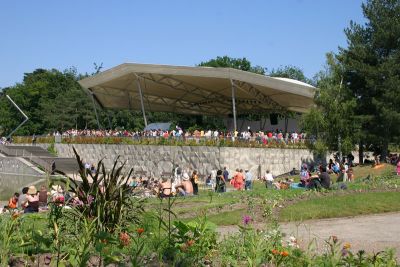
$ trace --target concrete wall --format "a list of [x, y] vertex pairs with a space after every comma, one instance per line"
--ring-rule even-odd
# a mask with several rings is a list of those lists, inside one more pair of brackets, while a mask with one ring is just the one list
[[22, 188], [27, 186], [34, 185], [38, 188], [39, 184], [45, 184], [46, 177], [42, 176], [28, 175], [18, 174], [0, 173], [0, 201], [8, 200], [12, 195], [15, 191], [21, 193]]
[[[277, 175], [288, 172], [294, 168], [299, 169], [302, 162], [312, 162], [314, 158], [313, 154], [304, 149], [274, 149], [252, 148], [220, 147], [190, 146], [166, 146], [132, 145], [80, 144], [75, 144], [74, 146], [80, 156], [87, 162], [95, 164], [103, 157], [106, 168], [111, 168], [115, 158], [120, 154], [122, 161], [127, 161], [127, 166], [135, 171], [147, 171], [147, 173], [157, 177], [163, 172], [172, 172], [174, 162], [185, 169], [197, 169], [200, 174], [209, 174], [212, 170], [216, 170], [226, 166], [230, 173], [233, 173], [236, 168], [250, 169], [256, 176], [260, 170], [263, 175], [268, 168], [275, 175]], [[54, 144], [59, 157], [74, 157], [71, 144]]]
[[0, 173], [10, 173], [14, 174], [33, 175], [39, 175], [42, 174], [38, 172], [17, 158], [9, 157], [0, 157]]

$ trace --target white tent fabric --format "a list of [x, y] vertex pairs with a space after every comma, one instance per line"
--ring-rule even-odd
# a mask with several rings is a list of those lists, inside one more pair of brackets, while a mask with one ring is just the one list
[[199, 114], [223, 116], [235, 114], [282, 112], [288, 111], [305, 112], [314, 104], [313, 99], [316, 88], [308, 84], [285, 78], [275, 78], [229, 68], [191, 67], [129, 63], [125, 63], [80, 81], [81, 86], [91, 94], [103, 108], [124, 109], [132, 109], [146, 111], [161, 111], [188, 114]]

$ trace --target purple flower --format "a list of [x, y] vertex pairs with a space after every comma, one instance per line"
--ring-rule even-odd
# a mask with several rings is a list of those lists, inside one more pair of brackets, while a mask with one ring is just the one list
[[252, 220], [252, 219], [249, 215], [245, 215], [243, 218], [243, 224], [248, 225]]
[[87, 204], [90, 205], [91, 205], [92, 201], [93, 203], [94, 197], [90, 195], [87, 197]]

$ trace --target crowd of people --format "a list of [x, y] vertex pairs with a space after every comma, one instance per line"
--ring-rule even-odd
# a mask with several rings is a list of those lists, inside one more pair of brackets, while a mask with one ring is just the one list
[[40, 211], [44, 211], [48, 209], [48, 203], [51, 202], [59, 203], [61, 205], [65, 205], [72, 204], [77, 198], [71, 193], [67, 191], [64, 191], [63, 187], [59, 185], [53, 185], [49, 191], [46, 186], [41, 186], [39, 191], [35, 186], [31, 186], [22, 188], [21, 192], [15, 192], [9, 200], [7, 205], [5, 205], [1, 211], [2, 213], [8, 211], [14, 213], [36, 213]]
[[7, 145], [11, 143], [11, 140], [6, 138], [7, 137], [1, 137], [0, 140], [0, 145]]
[[291, 132], [285, 132], [279, 129], [264, 131], [252, 131], [249, 126], [248, 129], [240, 132], [236, 131], [224, 131], [216, 129], [212, 130], [204, 130], [184, 131], [181, 127], [177, 126], [171, 130], [163, 130], [159, 129], [155, 130], [139, 131], [117, 130], [93, 130], [87, 129], [83, 130], [71, 129], [61, 133], [57, 131], [48, 135], [51, 136], [74, 137], [128, 137], [136, 139], [147, 138], [171, 138], [194, 139], [198, 139], [202, 138], [207, 139], [231, 139], [252, 140], [267, 143], [272, 140], [286, 142], [294, 142], [292, 143], [303, 141], [307, 138], [305, 133]]

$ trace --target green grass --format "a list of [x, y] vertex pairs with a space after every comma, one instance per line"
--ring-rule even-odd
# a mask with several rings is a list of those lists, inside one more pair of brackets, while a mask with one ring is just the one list
[[282, 221], [300, 221], [310, 219], [315, 219], [341, 217], [343, 217], [387, 212], [400, 211], [400, 192], [367, 192], [365, 193], [357, 193], [345, 195], [336, 195], [320, 197], [298, 202], [285, 208], [281, 211], [279, 219]]
[[239, 224], [243, 216], [246, 215], [246, 211], [243, 209], [239, 209], [237, 210], [223, 212], [216, 214], [208, 216], [207, 217], [208, 220], [213, 223], [220, 226], [227, 225], [235, 225]]
[[353, 168], [355, 179], [364, 178], [368, 176], [369, 175], [374, 176], [378, 176], [383, 175], [389, 173], [394, 173], [395, 169], [395, 166], [390, 164], [384, 163], [379, 166], [374, 168], [372, 165], [369, 165], [357, 166]]

